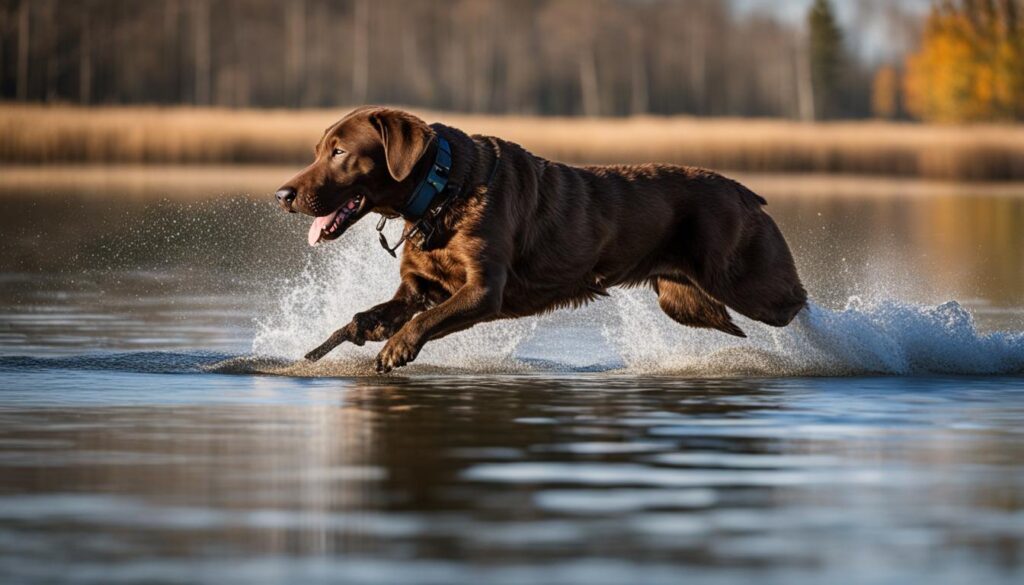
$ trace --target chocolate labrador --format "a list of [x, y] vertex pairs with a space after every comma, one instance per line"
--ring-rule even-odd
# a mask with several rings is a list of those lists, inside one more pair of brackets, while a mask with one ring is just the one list
[[429, 124], [405, 111], [380, 107], [362, 107], [328, 128], [315, 148], [315, 160], [275, 194], [282, 208], [314, 217], [308, 236], [311, 246], [335, 239], [371, 211], [381, 215], [380, 227], [389, 218], [403, 218], [406, 227], [399, 243], [380, 242], [392, 255], [401, 242], [401, 282], [392, 299], [357, 315], [305, 358], [316, 361], [343, 342], [387, 341], [374, 363], [381, 374], [412, 362], [426, 342], [488, 321], [526, 316], [591, 302], [614, 286], [652, 286], [663, 312], [679, 323], [745, 337], [725, 308], [778, 328], [789, 324], [807, 301], [786, 240], [763, 207], [766, 201], [737, 182], [707, 170], [664, 164], [617, 166], [572, 166], [542, 159], [511, 142], [492, 137], [472, 136], [443, 124]]

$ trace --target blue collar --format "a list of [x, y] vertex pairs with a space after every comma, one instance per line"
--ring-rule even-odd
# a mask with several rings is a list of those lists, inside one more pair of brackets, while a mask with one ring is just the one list
[[452, 156], [450, 146], [447, 140], [438, 135], [438, 145], [434, 161], [427, 176], [420, 183], [407, 201], [400, 213], [405, 217], [411, 219], [419, 218], [425, 215], [436, 198], [443, 193], [448, 183], [452, 165]]

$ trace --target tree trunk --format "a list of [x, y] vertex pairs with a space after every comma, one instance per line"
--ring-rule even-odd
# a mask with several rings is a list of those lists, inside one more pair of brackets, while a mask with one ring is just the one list
[[690, 85], [693, 95], [693, 113], [699, 115], [707, 114], [707, 63], [706, 36], [703, 30], [695, 25], [691, 34], [689, 71], [690, 75]]
[[92, 59], [92, 36], [91, 25], [88, 11], [83, 10], [81, 14], [80, 46], [79, 47], [79, 63], [78, 96], [80, 104], [87, 104], [91, 103], [93, 70]]
[[593, 47], [588, 47], [581, 51], [579, 64], [580, 84], [582, 103], [582, 109], [585, 116], [592, 117], [599, 116], [601, 112], [600, 95], [597, 74], [597, 69], [596, 56]]
[[16, 95], [18, 100], [23, 101], [28, 99], [29, 88], [28, 84], [29, 80], [30, 27], [30, 0], [22, 0], [19, 7], [18, 26], [18, 51], [17, 55], [18, 61], [17, 70]]
[[448, 93], [448, 102], [447, 106], [456, 110], [464, 110], [471, 108], [471, 100], [469, 94], [466, 90], [467, 84], [468, 56], [468, 43], [462, 34], [457, 36], [453, 34], [448, 48], [449, 56], [447, 63], [450, 68], [450, 85]]
[[287, 58], [285, 76], [285, 85], [288, 104], [294, 107], [301, 106], [305, 75], [306, 0], [290, 0], [286, 4], [286, 33], [285, 37]]
[[172, 103], [182, 103], [189, 99], [182, 93], [181, 80], [185, 78], [181, 70], [179, 26], [179, 11], [178, 0], [166, 0], [164, 7], [163, 30], [163, 51], [164, 66], [167, 73], [163, 81], [165, 90], [161, 101]]
[[352, 95], [353, 104], [362, 104], [367, 102], [369, 91], [369, 39], [370, 5], [369, 0], [357, 0], [354, 8], [353, 25], [353, 54]]
[[8, 15], [7, 11], [0, 13], [0, 30], [4, 36], [0, 38], [0, 99], [6, 99], [7, 97], [2, 85], [6, 78], [5, 76], [6, 72], [5, 61], [6, 57], [5, 50], [6, 32], [9, 28]]
[[805, 48], [806, 43], [802, 43], [803, 46], [799, 46], [795, 52], [795, 62], [797, 85], [797, 91], [799, 106], [800, 118], [804, 121], [813, 121], [816, 119], [814, 90], [813, 86], [809, 56]]
[[308, 38], [309, 42], [305, 44], [307, 53], [305, 69], [306, 72], [302, 100], [302, 106], [324, 106], [326, 101], [325, 96], [325, 64], [330, 58], [325, 59], [325, 54], [329, 49], [326, 39], [333, 38], [327, 5], [322, 3], [314, 3], [310, 8], [310, 13], [307, 26], [309, 30]]
[[47, 102], [59, 101], [59, 77], [62, 64], [62, 57], [60, 53], [62, 28], [57, 16], [56, 4], [53, 0], [42, 2], [35, 0], [36, 5], [42, 9], [37, 14], [44, 23], [52, 23], [51, 26], [40, 28], [41, 36], [37, 39], [43, 48], [42, 54], [45, 60], [43, 98]]
[[211, 96], [210, 11], [209, 0], [194, 0], [193, 7], [194, 12], [193, 17], [194, 48], [195, 98], [196, 105], [209, 105]]
[[493, 82], [494, 56], [493, 51], [488, 49], [486, 41], [474, 47], [473, 58], [471, 62], [472, 88], [472, 110], [479, 112], [485, 112], [489, 110], [491, 101], [491, 89]]
[[631, 114], [636, 115], [646, 114], [649, 109], [648, 77], [647, 72], [646, 61], [641, 41], [637, 40], [634, 44], [633, 59], [633, 64], [631, 70]]
[[411, 87], [409, 94], [410, 99], [409, 103], [419, 103], [424, 104], [430, 102], [436, 93], [431, 76], [426, 73], [428, 69], [422, 65], [418, 49], [418, 30], [415, 23], [409, 27], [408, 33], [402, 35], [401, 45], [402, 55], [402, 68], [404, 76], [410, 80]]

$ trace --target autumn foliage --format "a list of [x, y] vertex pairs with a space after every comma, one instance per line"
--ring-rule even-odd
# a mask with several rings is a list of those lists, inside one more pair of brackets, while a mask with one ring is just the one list
[[1020, 18], [1024, 3], [1020, 0], [950, 0], [936, 5], [929, 17], [919, 51], [907, 59], [905, 83], [906, 106], [910, 114], [923, 120], [942, 122], [967, 122], [985, 120], [1024, 120], [1024, 21]]
[[895, 67], [889, 66], [883, 66], [876, 72], [872, 85], [872, 111], [876, 117], [884, 119], [894, 119], [899, 115], [900, 109], [899, 74]]

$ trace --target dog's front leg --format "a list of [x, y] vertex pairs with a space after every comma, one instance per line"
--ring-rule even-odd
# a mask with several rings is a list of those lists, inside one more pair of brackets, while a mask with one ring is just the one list
[[382, 341], [389, 338], [402, 328], [415, 314], [425, 308], [426, 303], [422, 296], [415, 293], [406, 286], [402, 284], [392, 300], [375, 306], [367, 311], [356, 314], [350, 323], [334, 332], [323, 344], [306, 354], [305, 359], [316, 362], [342, 343], [348, 342], [361, 346], [367, 341]]
[[427, 340], [439, 337], [451, 332], [467, 328], [477, 323], [491, 319], [500, 312], [505, 278], [503, 271], [500, 277], [493, 274], [487, 278], [470, 280], [446, 301], [415, 316], [390, 338], [376, 358], [375, 366], [378, 373], [385, 373], [409, 363], [414, 360]]

